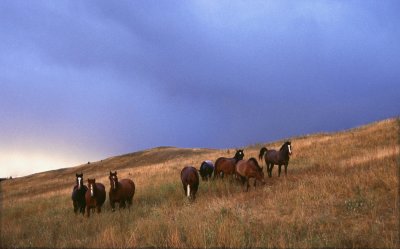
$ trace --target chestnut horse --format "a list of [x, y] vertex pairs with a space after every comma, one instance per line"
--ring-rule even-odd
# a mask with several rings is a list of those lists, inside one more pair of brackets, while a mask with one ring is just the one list
[[251, 178], [255, 178], [254, 183], [254, 187], [256, 187], [256, 182], [259, 181], [264, 185], [265, 183], [263, 170], [259, 165], [256, 159], [252, 157], [248, 160], [240, 160], [236, 165], [236, 173], [240, 178], [242, 182], [242, 184], [246, 183], [246, 191], [248, 191], [250, 185], [249, 184], [249, 179]]
[[87, 218], [88, 216], [89, 218], [91, 209], [93, 209], [93, 213], [95, 208], [96, 209], [99, 214], [101, 211], [101, 207], [105, 201], [106, 197], [106, 193], [104, 185], [100, 183], [96, 183], [94, 179], [88, 179], [88, 190], [85, 195], [86, 199], [86, 206]]
[[127, 204], [129, 209], [132, 204], [132, 200], [135, 193], [135, 185], [133, 181], [129, 179], [123, 179], [119, 181], [118, 180], [117, 174], [116, 170], [113, 174], [110, 170], [109, 180], [110, 178], [110, 185], [111, 185], [109, 193], [109, 199], [112, 210], [113, 211], [115, 211], [115, 203], [118, 202], [119, 204], [119, 208], [125, 208], [126, 206], [125, 202], [129, 203]]
[[214, 166], [212, 162], [208, 160], [204, 161], [201, 164], [199, 172], [200, 172], [200, 175], [203, 181], [208, 181], [208, 179], [211, 179], [212, 174], [214, 171]]
[[83, 173], [77, 174], [76, 172], [76, 185], [73, 187], [72, 196], [73, 205], [75, 214], [77, 214], [78, 211], [84, 215], [86, 205], [85, 194], [88, 188], [83, 184]]
[[292, 153], [291, 142], [287, 140], [281, 147], [279, 151], [273, 150], [268, 150], [268, 149], [264, 147], [260, 150], [259, 157], [260, 161], [264, 156], [267, 167], [267, 169], [269, 177], [273, 176], [272, 175], [272, 170], [275, 164], [279, 166], [278, 171], [278, 176], [280, 176], [281, 170], [281, 166], [284, 165], [285, 167], [285, 175], [287, 175], [287, 169], [290, 157]]
[[182, 169], [181, 174], [181, 179], [185, 193], [189, 200], [194, 200], [198, 189], [199, 183], [199, 175], [197, 169], [191, 166], [186, 166]]
[[233, 158], [229, 158], [221, 157], [216, 160], [214, 174], [214, 178], [220, 176], [221, 172], [222, 174], [222, 179], [226, 173], [228, 175], [231, 174], [235, 174], [235, 166], [238, 161], [243, 159], [244, 155], [243, 150], [237, 150], [234, 157]]

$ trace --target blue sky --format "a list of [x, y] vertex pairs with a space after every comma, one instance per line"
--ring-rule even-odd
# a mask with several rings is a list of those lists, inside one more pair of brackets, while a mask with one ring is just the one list
[[113, 1], [4, 1], [0, 1], [0, 129], [0, 176], [20, 175], [79, 164], [157, 146], [227, 148], [237, 147], [323, 131], [336, 131], [399, 115], [400, 105], [400, 5], [398, 1]]

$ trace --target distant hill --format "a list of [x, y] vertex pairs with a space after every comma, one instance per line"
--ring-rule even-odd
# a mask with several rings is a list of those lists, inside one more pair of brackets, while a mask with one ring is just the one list
[[[203, 160], [216, 160], [219, 156], [232, 157], [236, 149], [200, 149], [161, 147], [113, 157], [72, 167], [44, 172], [1, 182], [1, 247], [89, 247], [93, 248], [148, 247], [273, 247], [286, 248], [309, 247], [332, 247], [399, 248], [399, 206], [398, 183], [400, 153], [399, 144], [400, 119], [389, 119], [341, 132], [315, 134], [291, 138], [293, 154], [290, 160], [287, 177], [277, 177], [276, 165], [271, 178], [265, 177], [267, 185], [252, 187], [245, 193], [240, 183], [230, 178], [205, 182], [201, 181], [195, 203], [189, 203], [184, 195], [179, 175], [184, 165], [192, 165], [198, 168]], [[117, 171], [120, 178], [131, 178], [135, 183], [137, 188], [132, 209], [112, 213], [107, 199], [101, 214], [93, 215], [88, 219], [73, 214], [70, 196], [77, 172], [83, 172], [85, 180], [90, 177], [104, 184], [108, 192], [109, 185], [108, 176], [110, 170]], [[284, 140], [244, 147], [245, 159], [258, 156], [259, 150], [263, 145], [270, 149], [279, 149]]]

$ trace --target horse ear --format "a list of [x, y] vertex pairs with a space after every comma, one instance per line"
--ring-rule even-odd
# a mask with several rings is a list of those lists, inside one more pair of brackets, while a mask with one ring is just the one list
[[117, 175], [117, 171], [115, 171], [114, 174]]
[[111, 177], [112, 173], [110, 170], [110, 173], [109, 171]]
[[78, 173], [76, 173], [76, 177], [78, 177]]

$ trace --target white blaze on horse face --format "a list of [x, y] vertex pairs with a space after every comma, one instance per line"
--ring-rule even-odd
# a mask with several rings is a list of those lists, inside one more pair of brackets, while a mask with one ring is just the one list
[[289, 154], [292, 154], [291, 147], [291, 145], [288, 145]]
[[112, 183], [113, 181], [113, 187], [115, 191], [117, 184], [117, 180], [115, 176], [114, 175], [113, 179]]
[[90, 184], [91, 197], [95, 196], [94, 195], [93, 186], [93, 184]]
[[190, 186], [188, 183], [187, 188], [187, 197], [190, 197]]
[[80, 177], [76, 178], [78, 179], [78, 189], [80, 189], [82, 185], [82, 178]]

